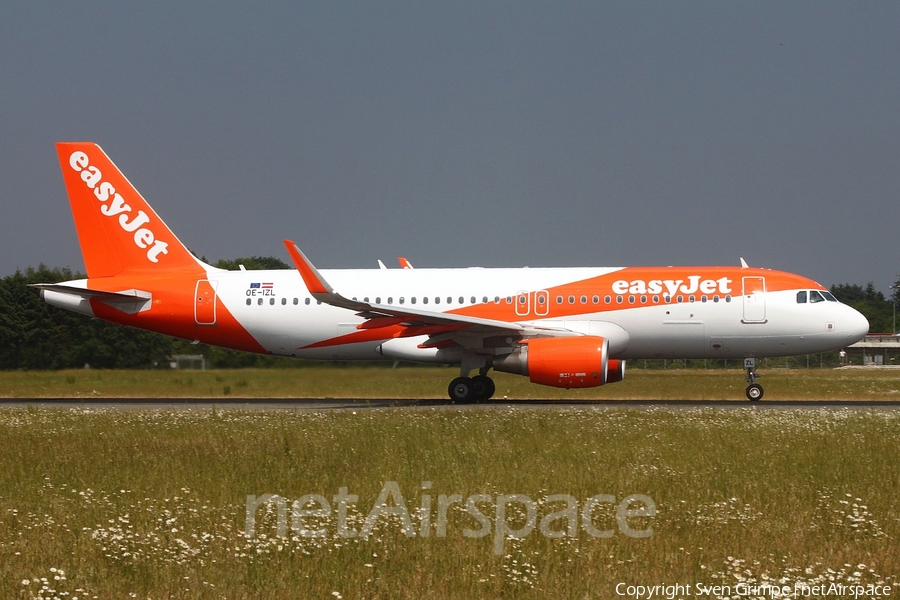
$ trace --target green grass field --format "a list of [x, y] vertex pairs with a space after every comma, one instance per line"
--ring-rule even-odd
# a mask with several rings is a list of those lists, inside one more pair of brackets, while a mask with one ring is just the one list
[[[173, 397], [196, 398], [446, 398], [447, 385], [458, 373], [458, 368], [428, 367], [411, 367], [392, 369], [381, 366], [334, 366], [324, 365], [292, 369], [193, 370], [89, 370], [0, 372], [0, 397], [11, 398]], [[531, 384], [525, 377], [491, 372], [497, 386], [496, 398], [525, 399], [666, 399], [744, 400], [745, 383], [741, 369], [694, 369], [646, 370], [633, 368], [628, 370], [624, 382], [583, 390], [565, 390]], [[900, 400], [900, 369], [847, 368], [843, 369], [763, 369], [760, 381], [766, 388], [766, 400]]]
[[[762, 409], [745, 404], [734, 408], [490, 407], [427, 407], [310, 411], [173, 410], [131, 411], [79, 408], [5, 408], [0, 418], [0, 598], [616, 598], [617, 585], [692, 585], [673, 597], [697, 597], [697, 584], [724, 586], [701, 596], [755, 598], [740, 586], [779, 582], [798, 592], [780, 597], [822, 597], [801, 591], [817, 585], [843, 585], [848, 598], [852, 586], [900, 585], [900, 466], [900, 411], [889, 409]], [[23, 377], [46, 387], [49, 396], [95, 388], [105, 395], [178, 396], [193, 385], [196, 396], [215, 396], [226, 385], [241, 396], [316, 395], [314, 380], [324, 376], [348, 395], [414, 376], [398, 396], [441, 397], [421, 391], [446, 380], [447, 370], [312, 369], [286, 372], [130, 373], [92, 372], [4, 374], [0, 381]], [[811, 387], [832, 398], [867, 391], [879, 400], [897, 397], [891, 372], [805, 371], [767, 374], [769, 390]], [[618, 385], [652, 397], [677, 388], [676, 397], [732, 397], [717, 388], [731, 382], [741, 391], [740, 372], [637, 372]], [[624, 515], [624, 531], [651, 532], [643, 539], [624, 534], [615, 506], [634, 494], [653, 502], [655, 515]], [[269, 494], [285, 497], [285, 537], [279, 537], [277, 502], [253, 508], [253, 536], [246, 536], [248, 498]], [[291, 503], [313, 493], [322, 499], [295, 508], [331, 510], [292, 516]], [[340, 489], [358, 499], [339, 508]], [[592, 510], [584, 517], [585, 501], [600, 496]], [[149, 376], [162, 377], [159, 390], [150, 389]], [[375, 511], [380, 492], [387, 500]]]

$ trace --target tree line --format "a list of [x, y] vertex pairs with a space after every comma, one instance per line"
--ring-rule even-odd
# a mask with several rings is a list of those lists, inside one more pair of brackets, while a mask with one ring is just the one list
[[[167, 357], [179, 354], [204, 354], [209, 365], [216, 368], [267, 367], [301, 361], [242, 352], [198, 344], [164, 335], [118, 325], [48, 305], [41, 301], [38, 290], [27, 286], [36, 283], [53, 283], [86, 277], [67, 268], [51, 268], [41, 265], [0, 279], [0, 370], [21, 369], [110, 368], [142, 368], [168, 364]], [[282, 261], [273, 257], [251, 257], [232, 260], [219, 260], [214, 266], [227, 269], [238, 269], [241, 264], [248, 269], [269, 269], [290, 268]]]
[[890, 287], [893, 291], [892, 295], [887, 297], [881, 292], [876, 290], [873, 283], [869, 282], [866, 286], [851, 284], [832, 285], [831, 291], [838, 300], [858, 310], [868, 319], [870, 326], [869, 333], [897, 333], [895, 319], [896, 307], [900, 302], [900, 278]]
[[[52, 283], [86, 277], [67, 268], [51, 268], [41, 265], [0, 279], [0, 369], [49, 369], [82, 368], [87, 365], [93, 368], [143, 368], [167, 363], [166, 357], [178, 354], [204, 354], [213, 368], [300, 366], [302, 361], [260, 355], [201, 345], [159, 334], [117, 325], [47, 305], [40, 300], [38, 291], [27, 286], [33, 283]], [[894, 333], [895, 304], [900, 302], [900, 279], [892, 286], [893, 294], [888, 298], [870, 282], [865, 286], [850, 284], [833, 285], [830, 290], [838, 300], [855, 308], [868, 318], [871, 332]], [[217, 261], [216, 267], [235, 270], [242, 264], [247, 270], [290, 268], [276, 257], [250, 257]]]

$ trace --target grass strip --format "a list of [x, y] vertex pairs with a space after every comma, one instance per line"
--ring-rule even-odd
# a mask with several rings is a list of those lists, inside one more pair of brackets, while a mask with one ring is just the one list
[[[98, 397], [145, 398], [429, 398], [444, 399], [449, 381], [458, 374], [458, 369], [446, 367], [418, 367], [393, 369], [376, 366], [315, 366], [295, 369], [261, 369], [186, 371], [164, 370], [85, 370], [0, 372], [0, 398], [63, 398], [86, 399]], [[589, 389], [567, 390], [531, 384], [526, 377], [492, 372], [497, 388], [496, 398], [527, 399], [653, 399], [745, 400], [743, 373], [737, 369], [629, 369], [623, 382]], [[842, 369], [764, 369], [760, 381], [766, 388], [766, 400], [900, 400], [900, 369], [846, 368]]]
[[[557, 409], [500, 408], [457, 411], [440, 408], [325, 411], [145, 411], [8, 409], [0, 412], [0, 598], [72, 598], [358, 598], [615, 597], [617, 585], [723, 585], [712, 597], [739, 596], [734, 586], [779, 581], [791, 586], [895, 584], [900, 568], [897, 540], [900, 535], [900, 474], [895, 454], [900, 436], [900, 414], [894, 411], [613, 408], [592, 406]], [[504, 538], [497, 554], [497, 505], [515, 493], [534, 500], [537, 521], [567, 508], [552, 496], [571, 495], [580, 511], [588, 498], [605, 493], [619, 502], [631, 494], [643, 494], [655, 502], [656, 515], [629, 518], [631, 528], [653, 531], [647, 538], [630, 538], [618, 529], [614, 504], [600, 504], [590, 516], [597, 528], [614, 532], [608, 537], [593, 537], [578, 517], [572, 536], [563, 517], [550, 523], [558, 538], [540, 534], [538, 527], [520, 539]], [[310, 539], [289, 526], [284, 537], [277, 536], [277, 505], [266, 504], [256, 510], [254, 536], [245, 536], [247, 495], [277, 494], [291, 501], [316, 493], [334, 505], [329, 515], [307, 516], [299, 524], [325, 533]], [[342, 487], [359, 499], [347, 507], [346, 526], [360, 531], [378, 497], [394, 481], [416, 533], [406, 536], [402, 514], [378, 516], [368, 537], [339, 535], [335, 497]], [[488, 520], [488, 536], [466, 537], [483, 525], [458, 502], [446, 510], [445, 535], [437, 535], [439, 497], [483, 495], [478, 505]], [[513, 530], [527, 527], [527, 506], [508, 503], [504, 522]], [[421, 535], [427, 514], [429, 536]]]

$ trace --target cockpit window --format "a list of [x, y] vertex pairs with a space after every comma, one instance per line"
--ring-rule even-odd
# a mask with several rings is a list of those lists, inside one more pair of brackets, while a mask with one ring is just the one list
[[806, 303], [807, 301], [807, 291], [803, 290], [804, 291], [799, 291], [797, 294], [797, 303]]
[[827, 301], [832, 302], [838, 302], [838, 300], [829, 292], [825, 291], [820, 293], [825, 297]]
[[816, 303], [821, 302], [826, 300], [821, 293], [815, 290], [811, 290], [809, 294], [811, 303]]

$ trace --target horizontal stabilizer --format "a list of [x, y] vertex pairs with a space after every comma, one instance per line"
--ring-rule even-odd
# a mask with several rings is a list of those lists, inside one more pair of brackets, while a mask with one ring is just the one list
[[95, 298], [106, 301], [143, 301], [151, 299], [151, 293], [135, 290], [131, 290], [120, 292], [111, 292], [77, 287], [60, 284], [49, 284], [39, 283], [37, 284], [29, 284], [28, 287], [75, 295], [88, 299]]
[[41, 290], [41, 297], [46, 302], [66, 308], [72, 301], [85, 301], [88, 305], [91, 299], [95, 299], [128, 314], [132, 314], [149, 310], [152, 299], [152, 293], [133, 289], [114, 292], [92, 289], [62, 284], [53, 284], [37, 283], [28, 286]]

